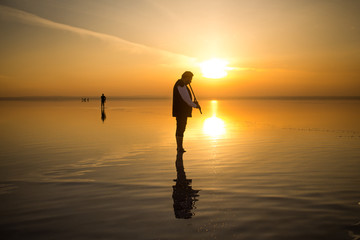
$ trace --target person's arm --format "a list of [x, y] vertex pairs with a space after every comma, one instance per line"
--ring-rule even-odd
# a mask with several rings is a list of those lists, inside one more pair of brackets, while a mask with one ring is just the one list
[[178, 86], [178, 90], [183, 100], [190, 106], [194, 108], [195, 108], [199, 107], [193, 102], [192, 101], [189, 95], [189, 93], [185, 85], [184, 87]]

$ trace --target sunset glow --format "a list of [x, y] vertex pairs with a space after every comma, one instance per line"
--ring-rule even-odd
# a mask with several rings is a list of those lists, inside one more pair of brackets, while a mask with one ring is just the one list
[[211, 78], [216, 79], [223, 78], [227, 76], [227, 71], [226, 73], [228, 62], [225, 60], [216, 58], [212, 58], [212, 59], [205, 61], [201, 63], [200, 64], [202, 75], [203, 77], [207, 78]]
[[169, 97], [174, 83], [186, 70], [194, 72], [193, 81], [199, 95], [207, 98], [254, 96], [358, 96], [360, 87], [360, 69], [357, 65], [360, 61], [360, 26], [360, 1], [320, 1], [315, 3], [309, 0], [295, 2], [282, 0], [277, 1], [211, 0], [187, 1], [110, 1], [106, 3], [99, 1], [48, 1], [42, 0], [30, 2], [21, 0], [0, 2], [0, 27], [1, 31], [0, 46], [0, 97], [23, 96], [98, 96], [104, 93], [108, 96], [136, 96]]
[[2, 235], [4, 239], [76, 239], [159, 239], [176, 240], [183, 239], [340, 240], [360, 240], [360, 195], [358, 191], [360, 180], [360, 0], [114, 0], [0, 0], [0, 131], [2, 135], [0, 142], [0, 206]]

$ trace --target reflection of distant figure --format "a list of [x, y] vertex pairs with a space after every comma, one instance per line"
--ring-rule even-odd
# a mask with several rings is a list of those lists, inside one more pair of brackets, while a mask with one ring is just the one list
[[103, 122], [104, 122], [106, 118], [105, 109], [103, 106], [101, 109], [101, 118]]
[[355, 240], [360, 239], [360, 222], [357, 223], [353, 225], [348, 227], [348, 233], [351, 238]]
[[104, 94], [104, 92], [101, 97], [101, 108], [104, 108], [105, 102], [106, 102], [106, 98]]
[[177, 118], [176, 119], [177, 124], [176, 133], [177, 151], [181, 152], [185, 152], [183, 145], [183, 137], [187, 123], [187, 118], [192, 116], [192, 108], [199, 108], [198, 104], [192, 101], [192, 97], [191, 93], [189, 89], [186, 85], [191, 83], [193, 77], [193, 73], [189, 71], [185, 71], [182, 75], [181, 79], [176, 82], [173, 89], [173, 101], [172, 116]]
[[173, 201], [173, 205], [175, 216], [176, 218], [187, 219], [191, 218], [195, 214], [191, 211], [195, 208], [195, 202], [199, 200], [195, 198], [199, 196], [198, 194], [199, 190], [193, 190], [191, 186], [192, 179], [186, 179], [186, 175], [184, 170], [183, 161], [183, 152], [179, 152], [176, 157], [176, 164], [177, 176], [176, 183], [173, 187], [173, 196], [172, 194]]

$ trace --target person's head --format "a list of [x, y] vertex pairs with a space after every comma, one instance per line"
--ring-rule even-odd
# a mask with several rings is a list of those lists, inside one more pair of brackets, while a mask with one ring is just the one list
[[186, 85], [191, 83], [193, 77], [193, 73], [189, 71], [185, 71], [182, 75], [181, 79]]

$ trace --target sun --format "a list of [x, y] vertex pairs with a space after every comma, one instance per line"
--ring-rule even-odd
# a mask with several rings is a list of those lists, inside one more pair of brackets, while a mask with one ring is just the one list
[[212, 59], [207, 60], [200, 63], [200, 66], [203, 77], [208, 78], [217, 79], [222, 78], [227, 76], [227, 74], [226, 70], [229, 68], [227, 67], [228, 63], [229, 62], [223, 59], [216, 58], [212, 58]]

